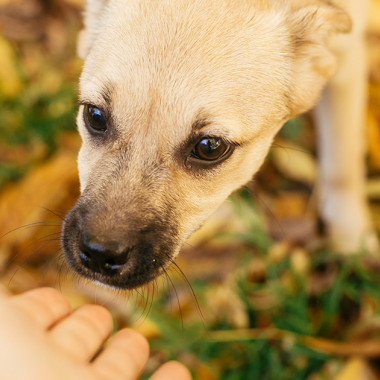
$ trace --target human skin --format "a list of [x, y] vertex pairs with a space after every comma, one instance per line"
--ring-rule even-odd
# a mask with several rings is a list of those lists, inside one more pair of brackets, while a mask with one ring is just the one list
[[[123, 329], [117, 332], [106, 346], [103, 345], [112, 332], [112, 317], [108, 310], [98, 305], [85, 305], [75, 310], [71, 310], [68, 300], [57, 291], [50, 288], [38, 288], [13, 297], [0, 287], [0, 378], [5, 379], [55, 380], [68, 379], [99, 380], [138, 379], [145, 365], [149, 355], [149, 344], [143, 336], [130, 329]], [[190, 373], [182, 364], [173, 361], [163, 364], [153, 375], [151, 380], [165, 380], [170, 379], [187, 380], [191, 379]], [[101, 348], [101, 353], [95, 357]]]

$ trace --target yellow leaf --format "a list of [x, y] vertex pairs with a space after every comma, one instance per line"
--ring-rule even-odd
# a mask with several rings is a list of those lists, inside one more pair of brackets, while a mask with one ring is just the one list
[[0, 35], [0, 92], [3, 97], [9, 98], [13, 98], [20, 92], [21, 88], [21, 83], [16, 71], [14, 63], [14, 53], [12, 48], [10, 44]]
[[377, 120], [375, 116], [372, 112], [368, 112], [367, 120], [368, 146], [368, 152], [371, 164], [374, 168], [379, 169], [380, 167], [380, 127]]
[[333, 380], [378, 380], [379, 378], [373, 371], [370, 367], [366, 361], [360, 358], [351, 358], [347, 363], [342, 370]]
[[380, 1], [378, 0], [372, 0], [369, 14], [368, 25], [368, 30], [375, 33], [380, 33]]
[[317, 171], [314, 157], [309, 153], [305, 151], [301, 148], [289, 142], [281, 142], [277, 141], [279, 148], [278, 146], [272, 149], [273, 159], [276, 166], [281, 173], [287, 177], [294, 180], [311, 185], [315, 182], [316, 175]]
[[145, 318], [142, 323], [140, 320], [135, 323], [132, 327], [134, 329], [150, 340], [152, 339], [156, 339], [161, 337], [161, 333], [158, 327], [153, 321], [148, 318]]
[[[42, 228], [46, 224], [51, 226], [55, 232], [59, 232], [59, 225], [48, 221], [58, 220], [49, 210], [64, 214], [73, 204], [77, 195], [79, 187], [76, 161], [77, 149], [74, 149], [63, 149], [55, 154], [50, 160], [30, 172], [27, 176], [17, 183], [10, 185], [3, 190], [0, 199], [0, 255], [7, 257], [17, 255], [17, 259], [21, 260], [33, 252], [30, 242], [34, 242], [41, 246], [40, 234], [47, 234]], [[30, 226], [7, 234], [11, 230], [26, 225]], [[46, 245], [46, 252], [51, 252], [51, 248]], [[40, 225], [35, 223], [46, 221]]]
[[201, 228], [191, 235], [187, 241], [187, 245], [194, 247], [197, 247], [206, 243], [210, 245], [216, 246], [220, 245], [225, 246], [227, 241], [223, 240], [219, 241], [215, 238], [218, 233], [225, 232], [229, 233], [236, 232], [242, 232], [244, 228], [240, 220], [232, 208], [229, 202], [225, 202], [211, 215]]
[[82, 7], [82, 9], [85, 5], [85, 0], [65, 0], [64, 2], [70, 5], [76, 6], [78, 7]]
[[295, 273], [302, 276], [302, 275], [306, 275], [308, 270], [310, 266], [310, 258], [308, 254], [304, 249], [300, 248], [295, 248], [292, 252], [290, 259], [291, 263], [291, 265]]
[[375, 178], [367, 180], [366, 187], [366, 193], [368, 198], [373, 199], [380, 199], [380, 178], [376, 177]]
[[219, 378], [215, 372], [215, 370], [209, 366], [205, 364], [199, 364], [199, 365], [196, 369], [195, 374], [195, 378], [201, 380], [218, 380]]

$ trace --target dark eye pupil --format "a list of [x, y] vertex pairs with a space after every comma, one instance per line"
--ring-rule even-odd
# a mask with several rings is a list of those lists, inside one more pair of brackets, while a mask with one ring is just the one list
[[210, 161], [215, 160], [221, 157], [228, 150], [228, 146], [222, 139], [218, 138], [204, 138], [196, 145], [193, 151], [193, 155], [198, 158], [204, 160]]
[[107, 128], [105, 117], [103, 115], [100, 109], [94, 106], [90, 105], [85, 105], [84, 112], [84, 119], [87, 127], [93, 129], [97, 131], [105, 131]]

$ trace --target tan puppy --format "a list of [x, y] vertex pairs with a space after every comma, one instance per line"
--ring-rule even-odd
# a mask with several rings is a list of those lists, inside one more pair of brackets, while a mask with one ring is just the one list
[[[88, 0], [84, 31], [81, 37], [80, 52], [85, 61], [80, 87], [80, 108], [77, 125], [84, 142], [78, 158], [82, 195], [65, 220], [63, 234], [63, 248], [69, 262], [77, 272], [96, 281], [119, 288], [133, 288], [154, 279], [167, 268], [178, 253], [183, 243], [226, 198], [230, 193], [250, 180], [262, 163], [276, 133], [288, 119], [311, 108], [317, 101], [327, 81], [335, 72], [337, 60], [330, 43], [336, 34], [351, 32], [351, 21], [346, 12], [331, 1], [309, 0], [156, 0]], [[362, 191], [363, 177], [363, 144], [360, 130], [362, 107], [356, 98], [346, 100], [346, 80], [354, 75], [348, 67], [329, 88], [327, 97], [338, 92], [345, 100], [337, 103], [339, 113], [330, 109], [323, 111], [327, 118], [324, 122], [329, 128], [320, 135], [327, 142], [322, 163], [322, 210], [335, 243], [344, 238], [343, 250], [358, 248], [369, 226]], [[362, 53], [362, 26], [365, 21], [360, 21], [343, 44], [355, 45], [354, 57]], [[359, 67], [355, 86], [355, 96], [362, 96], [364, 85], [364, 66]], [[347, 127], [360, 132], [338, 131], [330, 123], [346, 124], [345, 116], [340, 119], [343, 106], [346, 114], [354, 109], [355, 115], [349, 114]], [[351, 55], [341, 51], [341, 65], [350, 66]], [[356, 15], [366, 14], [362, 1], [353, 1], [349, 8], [362, 7]]]

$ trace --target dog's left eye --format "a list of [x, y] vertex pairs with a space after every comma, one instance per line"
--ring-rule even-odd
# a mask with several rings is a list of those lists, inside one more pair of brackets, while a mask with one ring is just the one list
[[91, 130], [97, 132], [102, 132], [106, 131], [107, 127], [107, 124], [106, 119], [104, 115], [100, 109], [95, 106], [87, 104], [85, 104], [84, 107], [84, 120], [87, 128], [91, 131]]
[[226, 143], [223, 139], [214, 137], [206, 137], [199, 141], [194, 147], [191, 153], [194, 158], [206, 161], [216, 161], [226, 155], [229, 151], [231, 147], [230, 145]]

